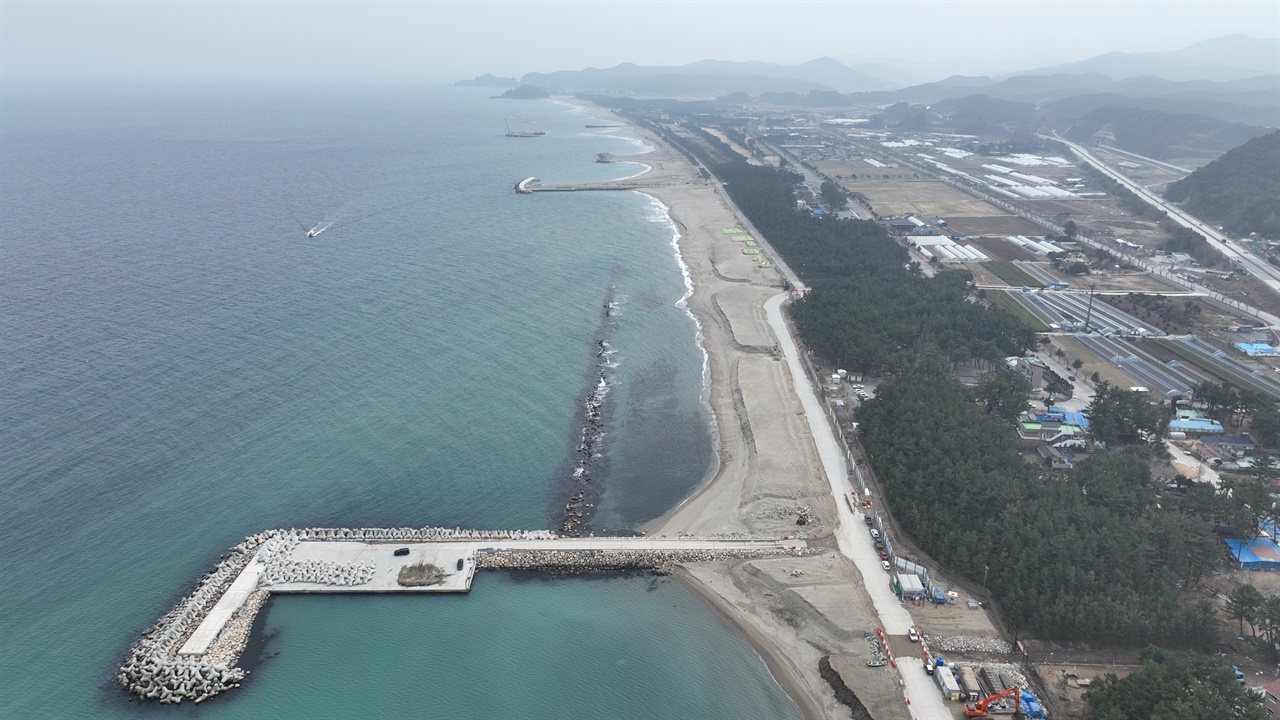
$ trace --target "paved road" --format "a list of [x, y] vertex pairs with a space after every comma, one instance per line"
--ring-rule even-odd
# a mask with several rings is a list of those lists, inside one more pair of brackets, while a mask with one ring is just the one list
[[1110, 168], [1084, 147], [1061, 137], [1055, 131], [1054, 138], [1068, 146], [1078, 157], [1130, 190], [1147, 203], [1165, 212], [1177, 223], [1200, 233], [1213, 242], [1218, 250], [1229, 259], [1276, 291], [1280, 293], [1280, 270], [1235, 244], [1228, 242], [1229, 238], [1215, 228], [1187, 213], [1121, 173]]
[[[1090, 405], [1095, 394], [1094, 390], [1076, 376], [1077, 371], [1069, 369], [1058, 361], [1055, 357], [1042, 351], [1035, 351], [1034, 356], [1067, 381], [1071, 383], [1073, 390], [1072, 399], [1058, 402], [1054, 404], [1071, 412], [1079, 412], [1085, 409]], [[1072, 377], [1077, 377], [1074, 381], [1068, 379]]]
[[[836, 440], [826, 413], [819, 403], [801, 363], [799, 352], [782, 318], [781, 305], [787, 295], [779, 294], [766, 301], [765, 308], [768, 320], [777, 337], [794, 382], [794, 389], [802, 404], [825, 474], [835, 497], [839, 523], [834, 533], [839, 551], [857, 566], [885, 633], [891, 635], [905, 635], [914, 624], [910, 613], [888, 586], [888, 576], [881, 568], [879, 556], [859, 514], [854, 513], [844, 498], [854, 490], [849, 480], [844, 454]], [[898, 663], [904, 686], [904, 699], [910, 701], [909, 709], [914, 720], [952, 720], [952, 714], [940, 692], [923, 669], [922, 661], [917, 658], [905, 658]]]

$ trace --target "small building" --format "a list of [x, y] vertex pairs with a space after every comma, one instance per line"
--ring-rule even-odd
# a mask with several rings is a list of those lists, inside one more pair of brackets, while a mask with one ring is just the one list
[[1276, 717], [1280, 716], [1280, 680], [1276, 680], [1269, 683], [1262, 688], [1263, 700], [1263, 706], [1269, 717]]
[[1032, 388], [1044, 388], [1046, 374], [1049, 369], [1047, 365], [1034, 357], [1011, 357], [1006, 359], [1006, 363], [1010, 368], [1018, 370], [1028, 377]]
[[918, 575], [913, 573], [901, 572], [895, 575], [896, 582], [901, 598], [905, 600], [923, 599], [926, 595], [923, 583]]
[[960, 689], [958, 684], [950, 667], [942, 666], [935, 669], [935, 678], [944, 696], [949, 700], [954, 701], [961, 701], [965, 696]]
[[1230, 538], [1225, 541], [1237, 563], [1241, 569], [1259, 569], [1263, 570], [1280, 569], [1280, 548], [1275, 541], [1265, 537], [1256, 537], [1246, 542]]
[[1235, 343], [1235, 346], [1247, 355], [1251, 357], [1275, 357], [1280, 356], [1280, 350], [1266, 343], [1256, 342], [1254, 343]]
[[894, 234], [904, 235], [909, 234], [918, 227], [913, 223], [905, 221], [891, 221], [889, 224], [890, 231]]
[[1225, 430], [1221, 424], [1209, 418], [1196, 417], [1174, 420], [1169, 423], [1169, 431], [1182, 432], [1189, 436], [1194, 435], [1224, 434]]

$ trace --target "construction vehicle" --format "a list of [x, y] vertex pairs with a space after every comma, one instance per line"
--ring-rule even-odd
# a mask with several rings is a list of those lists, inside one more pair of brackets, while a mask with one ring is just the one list
[[975, 703], [966, 703], [964, 707], [964, 713], [966, 717], [975, 718], [989, 718], [988, 709], [991, 704], [1011, 695], [1014, 699], [1014, 714], [1010, 717], [1014, 720], [1026, 720], [1021, 710], [1020, 704], [1021, 696], [1021, 687], [1012, 687], [997, 693]]

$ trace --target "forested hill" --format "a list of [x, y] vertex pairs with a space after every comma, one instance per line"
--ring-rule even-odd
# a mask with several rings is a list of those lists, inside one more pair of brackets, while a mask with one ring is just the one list
[[1249, 140], [1167, 188], [1165, 195], [1167, 199], [1180, 203], [1189, 212], [1205, 220], [1218, 223], [1233, 233], [1244, 235], [1255, 232], [1264, 237], [1280, 240], [1280, 130]]
[[1084, 115], [1066, 133], [1067, 137], [1078, 142], [1087, 142], [1099, 131], [1110, 130], [1118, 146], [1136, 153], [1159, 159], [1171, 159], [1193, 157], [1211, 157], [1265, 133], [1265, 128], [1237, 123], [1232, 123], [1199, 114], [1125, 106], [1099, 108]]

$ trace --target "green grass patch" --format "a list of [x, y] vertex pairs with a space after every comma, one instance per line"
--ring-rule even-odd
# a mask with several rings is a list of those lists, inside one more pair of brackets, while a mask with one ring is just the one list
[[1012, 262], [1008, 261], [992, 261], [984, 263], [985, 267], [998, 277], [1012, 286], [1017, 287], [1025, 286], [1039, 288], [1044, 287], [1044, 283], [1032, 276]]
[[1042, 318], [1038, 317], [1021, 304], [1008, 292], [997, 290], [987, 290], [987, 298], [997, 305], [1008, 311], [1021, 319], [1028, 325], [1038, 332], [1049, 331], [1048, 325]]

